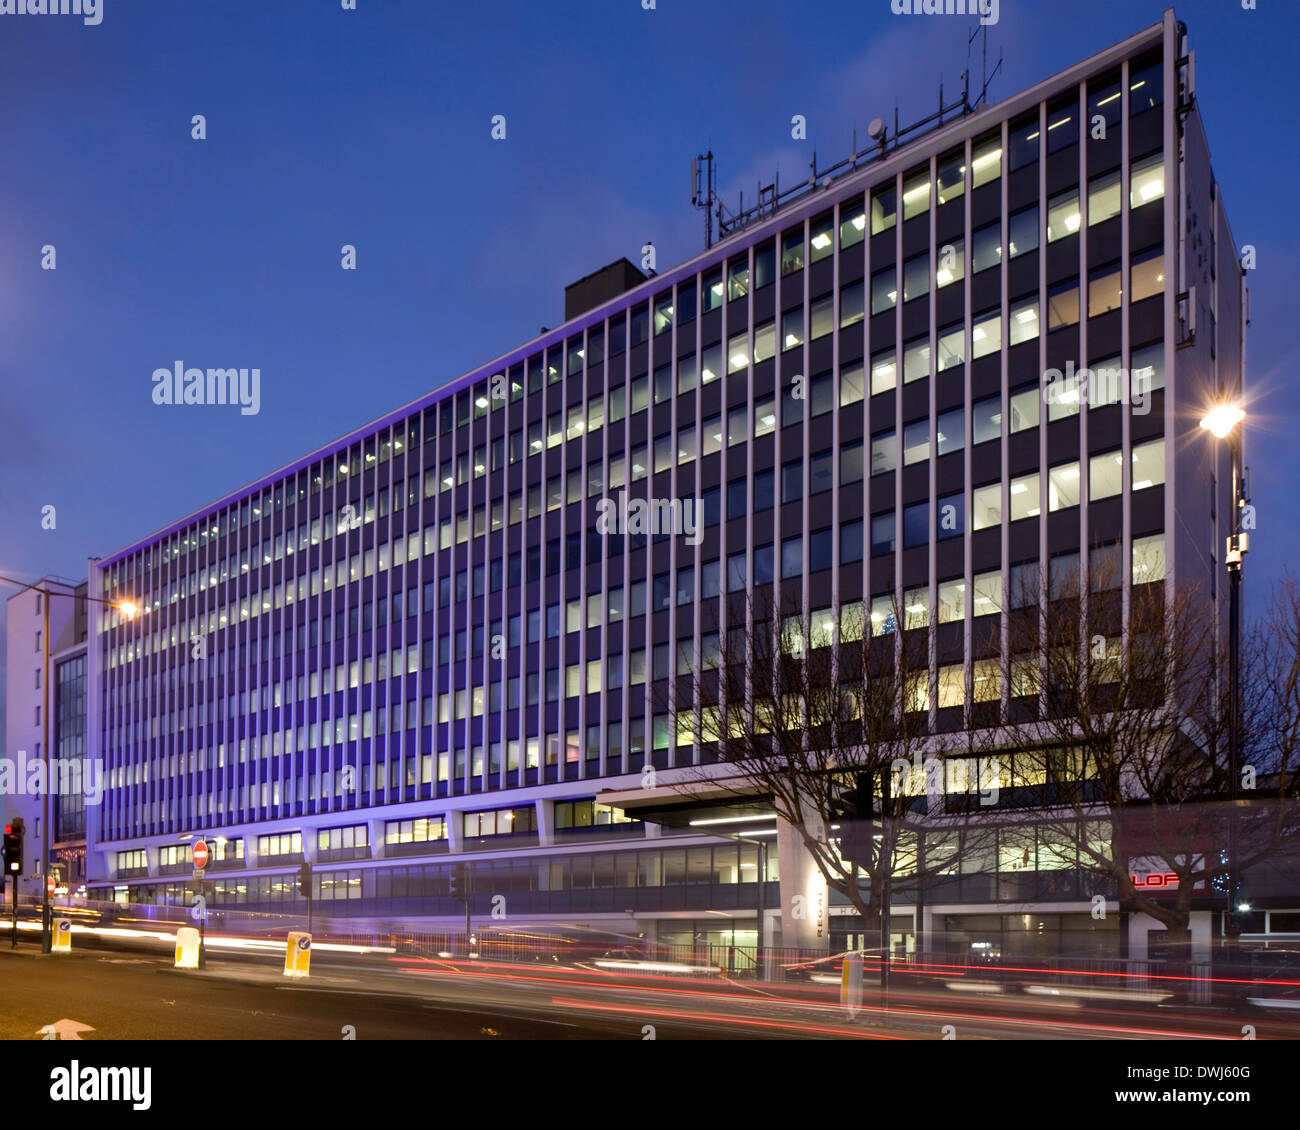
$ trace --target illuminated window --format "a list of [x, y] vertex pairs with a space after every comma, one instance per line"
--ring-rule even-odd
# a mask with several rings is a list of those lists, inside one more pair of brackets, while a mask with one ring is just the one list
[[871, 362], [871, 395], [892, 390], [896, 385], [896, 361], [893, 349], [874, 355]]
[[929, 210], [931, 189], [928, 168], [915, 171], [904, 178], [903, 185], [903, 220], [907, 220], [923, 214]]
[[1132, 451], [1132, 490], [1137, 491], [1165, 483], [1165, 442], [1163, 437], [1149, 442], [1135, 446]]
[[810, 262], [817, 262], [828, 257], [834, 249], [833, 233], [834, 229], [834, 220], [833, 213], [829, 213], [813, 219], [810, 223], [809, 239], [810, 249], [809, 258]]
[[957, 149], [939, 158], [937, 164], [937, 196], [940, 204], [948, 203], [961, 197], [965, 187], [965, 173], [964, 150]]
[[1047, 213], [1047, 237], [1049, 244], [1079, 231], [1081, 220], [1077, 189], [1071, 189], [1049, 199]]
[[999, 659], [983, 659], [974, 661], [972, 666], [973, 694], [973, 702], [981, 702], [1000, 701], [1002, 693], [1002, 669]]
[[1164, 194], [1164, 178], [1163, 155], [1158, 153], [1150, 157], [1133, 162], [1130, 172], [1130, 208], [1135, 209], [1163, 198]]
[[871, 232], [873, 236], [894, 227], [897, 219], [896, 206], [896, 188], [891, 184], [882, 187], [872, 193], [870, 202]]
[[972, 357], [977, 358], [994, 353], [1001, 349], [1001, 313], [994, 312], [973, 323], [972, 331]]
[[936, 288], [940, 289], [964, 278], [965, 272], [965, 240], [959, 237], [939, 247], [936, 259]]
[[974, 488], [972, 492], [972, 530], [979, 530], [999, 525], [1001, 521], [1001, 484], [996, 482], [985, 486]]
[[1095, 501], [1121, 494], [1123, 461], [1122, 452], [1117, 450], [1092, 456], [1089, 461], [1089, 501]]
[[928, 594], [928, 589], [924, 587], [917, 587], [905, 591], [903, 600], [904, 622], [904, 628], [909, 629], [928, 627], [930, 623], [930, 612]]
[[1130, 265], [1131, 302], [1137, 302], [1154, 295], [1161, 294], [1164, 289], [1164, 258], [1162, 248], [1145, 255], [1132, 259]]
[[1011, 306], [1009, 317], [1009, 341], [1012, 346], [1035, 339], [1039, 336], [1038, 299], [1032, 299]]
[[841, 224], [839, 229], [840, 239], [840, 246], [842, 250], [861, 242], [864, 238], [866, 226], [866, 212], [860, 200], [842, 203], [840, 207]]
[[1114, 263], [1089, 273], [1088, 317], [1095, 317], [1120, 308], [1122, 297], [1122, 276], [1119, 263]]
[[1079, 505], [1079, 465], [1077, 461], [1050, 468], [1048, 475], [1048, 491], [1049, 511], [1055, 511]]
[[1039, 486], [1039, 473], [1032, 473], [1012, 480], [1010, 486], [1010, 521], [1039, 516], [1040, 511]]
[[940, 582], [938, 586], [938, 621], [941, 623], [964, 620], [966, 616], [966, 584], [961, 578], [945, 582]]
[[972, 188], [976, 189], [1001, 176], [1002, 152], [1000, 130], [973, 143], [971, 164], [972, 178]]
[[973, 582], [972, 614], [977, 617], [1001, 612], [1003, 606], [1002, 577], [1000, 570], [995, 570], [974, 575]]
[[941, 666], [938, 670], [938, 704], [939, 709], [963, 706], [965, 701], [964, 667], [960, 664]]

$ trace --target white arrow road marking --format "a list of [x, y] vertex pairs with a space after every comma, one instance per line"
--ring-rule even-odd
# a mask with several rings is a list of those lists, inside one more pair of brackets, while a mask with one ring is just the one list
[[67, 1018], [65, 1018], [51, 1024], [47, 1024], [37, 1031], [37, 1035], [41, 1035], [45, 1039], [81, 1040], [80, 1032], [96, 1031], [93, 1027]]

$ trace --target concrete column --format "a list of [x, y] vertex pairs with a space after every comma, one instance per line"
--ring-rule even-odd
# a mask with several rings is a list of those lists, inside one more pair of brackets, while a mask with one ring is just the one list
[[828, 913], [828, 886], [812, 856], [803, 845], [799, 831], [778, 816], [777, 848], [780, 876], [781, 917], [783, 946], [827, 950], [829, 946]]
[[539, 846], [544, 847], [553, 846], [555, 841], [555, 831], [554, 802], [547, 799], [539, 799], [535, 802], [536, 806]]

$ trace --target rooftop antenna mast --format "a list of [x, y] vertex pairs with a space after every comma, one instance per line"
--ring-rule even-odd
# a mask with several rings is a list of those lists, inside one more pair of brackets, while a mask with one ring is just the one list
[[705, 155], [697, 155], [691, 162], [691, 202], [693, 206], [704, 209], [705, 218], [706, 249], [711, 247], [713, 239], [713, 209], [717, 200], [716, 181], [716, 172], [713, 153], [709, 150]]
[[986, 103], [990, 84], [1002, 65], [1003, 59], [1001, 50], [992, 74], [988, 74], [987, 61], [987, 54], [988, 24], [982, 23], [968, 38], [968, 69], [966, 73], [969, 74], [970, 47], [977, 35], [981, 36], [982, 68], [982, 83], [980, 93], [975, 102], [969, 107], [972, 111], [982, 103]]

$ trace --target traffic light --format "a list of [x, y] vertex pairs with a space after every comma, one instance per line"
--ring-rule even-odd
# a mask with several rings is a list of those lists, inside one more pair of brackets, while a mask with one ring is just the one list
[[25, 829], [22, 818], [15, 818], [11, 824], [6, 824], [4, 830], [3, 854], [4, 870], [5, 875], [16, 874], [21, 874], [23, 867], [23, 841]]
[[467, 875], [465, 865], [457, 864], [452, 868], [449, 884], [449, 893], [452, 898], [458, 901], [467, 901]]
[[298, 891], [301, 896], [307, 898], [311, 898], [312, 882], [312, 867], [310, 861], [304, 860], [301, 862], [298, 878]]

